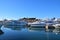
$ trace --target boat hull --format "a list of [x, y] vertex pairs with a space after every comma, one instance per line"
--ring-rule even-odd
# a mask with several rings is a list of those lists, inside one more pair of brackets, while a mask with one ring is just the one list
[[45, 25], [37, 24], [31, 24], [30, 27], [35, 28], [45, 28]]

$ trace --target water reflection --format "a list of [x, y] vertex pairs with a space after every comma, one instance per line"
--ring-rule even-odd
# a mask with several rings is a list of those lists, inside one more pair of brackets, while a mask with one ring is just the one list
[[3, 27], [8, 28], [14, 30], [21, 30], [21, 29], [26, 27], [22, 26], [5, 26]]
[[31, 31], [38, 31], [42, 32], [40, 31], [49, 32], [53, 32], [57, 34], [60, 34], [60, 28], [51, 29], [39, 28], [27, 28]]
[[56, 28], [58, 29], [54, 29], [53, 32], [57, 34], [60, 34], [60, 28]]
[[46, 29], [42, 28], [27, 28], [31, 31], [44, 31]]
[[25, 26], [5, 26], [3, 27], [8, 28], [14, 30], [20, 30], [24, 28], [29, 29], [29, 31], [38, 31], [42, 32], [40, 31], [49, 32], [53, 32], [58, 34], [59, 32], [60, 34], [60, 28], [53, 29], [49, 29], [41, 28], [28, 28], [30, 27], [26, 28]]
[[[8, 39], [15, 39], [16, 38], [16, 40], [19, 39], [21, 40], [21, 39], [28, 39], [28, 40], [57, 40], [57, 39], [60, 40], [60, 28], [59, 29], [45, 29], [45, 28], [29, 28], [30, 27], [26, 28], [25, 26], [7, 26], [3, 28], [13, 29], [12, 30], [6, 30], [6, 29], [4, 29], [4, 32], [2, 30], [0, 30], [0, 34], [4, 34], [1, 39], [5, 38], [4, 39], [7, 39], [8, 36]], [[14, 31], [14, 30], [19, 30], [19, 31]], [[9, 35], [7, 36], [7, 35]], [[28, 29], [28, 30], [27, 30]], [[13, 30], [13, 31], [12, 30]]]
[[4, 34], [4, 33], [0, 28], [0, 35]]

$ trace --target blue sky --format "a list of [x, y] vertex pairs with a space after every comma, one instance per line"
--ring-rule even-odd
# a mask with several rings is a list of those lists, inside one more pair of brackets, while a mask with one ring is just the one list
[[0, 19], [6, 19], [4, 18], [9, 19], [18, 19], [22, 17], [30, 17], [43, 18], [47, 18], [45, 17], [50, 18], [54, 17], [59, 18], [60, 16], [60, 0], [0, 0]]

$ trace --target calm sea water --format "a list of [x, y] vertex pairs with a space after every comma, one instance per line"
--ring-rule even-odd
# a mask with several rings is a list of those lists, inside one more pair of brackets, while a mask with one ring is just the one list
[[47, 30], [43, 28], [26, 28], [19, 26], [21, 27], [12, 26], [6, 27], [2, 26], [0, 30], [0, 40], [60, 40], [60, 29], [47, 29]]

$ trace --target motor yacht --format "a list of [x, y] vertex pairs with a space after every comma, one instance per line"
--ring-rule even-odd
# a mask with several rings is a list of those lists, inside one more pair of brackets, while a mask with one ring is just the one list
[[27, 24], [30, 25], [32, 27], [42, 27], [42, 28], [46, 26], [46, 23], [37, 21], [36, 22], [30, 23]]

